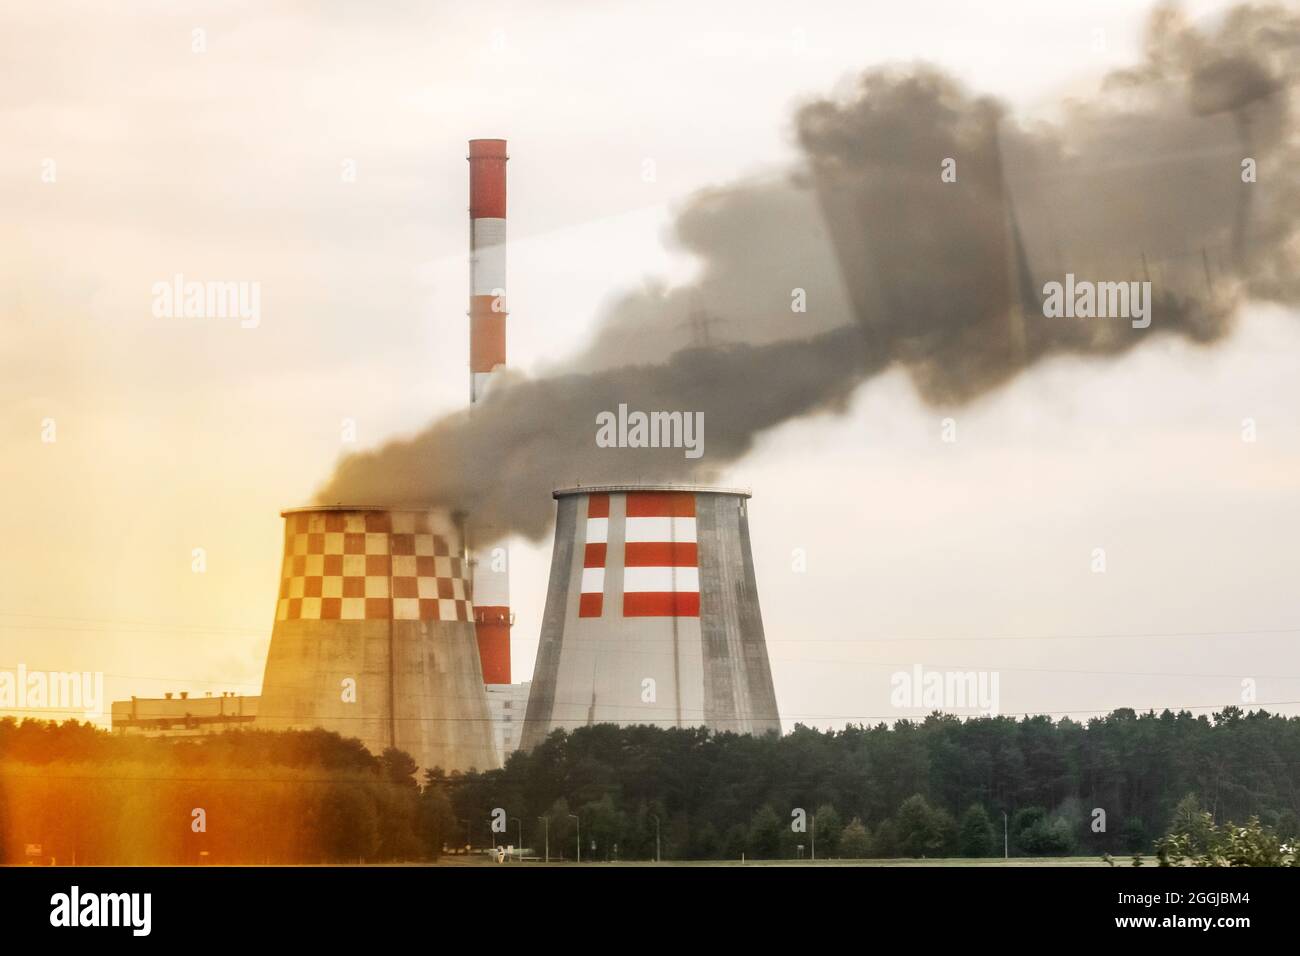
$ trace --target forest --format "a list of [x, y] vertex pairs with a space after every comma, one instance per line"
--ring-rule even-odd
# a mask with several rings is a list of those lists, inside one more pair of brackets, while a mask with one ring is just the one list
[[[790, 734], [760, 738], [687, 730], [601, 725], [553, 734], [530, 754], [515, 753], [502, 770], [433, 782], [448, 791], [457, 819], [484, 820], [498, 807], [523, 824], [526, 846], [539, 848], [533, 827], [549, 827], [551, 850], [573, 858], [580, 826], [583, 858], [653, 859], [657, 816], [662, 859], [808, 858], [813, 850], [814, 816], [817, 858], [999, 856], [1006, 850], [1012, 855], [1038, 856], [1148, 853], [1181, 817], [1204, 809], [1215, 822], [1246, 822], [1253, 816], [1285, 838], [1295, 837], [1300, 809], [1300, 719], [1229, 707], [1211, 717], [1182, 712], [1144, 713], [1123, 709], [1084, 722], [1044, 717], [966, 719], [945, 715], [823, 732], [798, 725]], [[505, 841], [515, 843], [515, 823], [510, 821]]]
[[688, 729], [601, 725], [554, 733], [530, 753], [515, 753], [499, 771], [417, 774], [414, 760], [397, 750], [374, 756], [358, 743], [324, 731], [235, 731], [209, 737], [178, 739], [115, 736], [86, 724], [0, 720], [0, 863], [288, 863], [414, 861], [496, 845], [523, 845], [532, 855], [574, 859], [580, 835], [583, 860], [848, 858], [1113, 855], [1151, 852], [1166, 833], [1184, 832], [1205, 814], [1212, 823], [1259, 821], [1285, 841], [1295, 841], [1300, 810], [1300, 719], [1229, 707], [1211, 716], [1119, 710], [1084, 722], [1044, 717], [962, 719], [937, 713], [922, 720], [820, 731], [798, 725], [790, 734], [755, 737]]

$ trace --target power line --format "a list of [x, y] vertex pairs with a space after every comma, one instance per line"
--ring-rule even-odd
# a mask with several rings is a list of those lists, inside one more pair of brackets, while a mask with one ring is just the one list
[[[227, 631], [236, 632], [257, 629], [250, 626], [241, 626], [198, 624], [103, 617], [81, 617], [77, 616], [41, 614], [0, 610], [0, 617], [16, 617], [43, 620], [64, 620], [88, 623], [123, 624], [133, 627], [138, 626], [165, 629], [178, 629], [212, 631]], [[0, 626], [16, 627], [21, 625], [0, 623]]]
[[[807, 663], [882, 669], [891, 668], [909, 670], [918, 666], [935, 670], [1058, 674], [1115, 677], [1157, 677], [1181, 679], [1237, 679], [1257, 677], [1279, 681], [1300, 680], [1298, 675], [1252, 674], [1225, 674], [1047, 668], [993, 667], [964, 664], [958, 665], [923, 661], [900, 662], [852, 661], [834, 659], [772, 658], [783, 663]], [[228, 681], [208, 681], [192, 678], [143, 675], [128, 675], [105, 672], [105, 676], [134, 680], [146, 680], [177, 685], [203, 683], [242, 687], [251, 685]], [[481, 699], [477, 696], [435, 694], [407, 694], [407, 699], [415, 701], [429, 700], [450, 703], [466, 702], [473, 703]], [[41, 708], [2, 708], [0, 712], [23, 713], [54, 713], [83, 714], [85, 707], [45, 707]], [[284, 684], [286, 689], [310, 691], [319, 687], [318, 681]], [[218, 700], [222, 698], [207, 697], [173, 698], [170, 702], [178, 707], [185, 703]], [[183, 714], [149, 716], [133, 718], [147, 720], [183, 719]], [[557, 700], [560, 706], [577, 706], [584, 702]], [[374, 719], [378, 718], [341, 715], [337, 719]], [[0, 670], [16, 671], [17, 667], [0, 665]], [[98, 716], [111, 718], [111, 708]], [[634, 714], [644, 714], [643, 709], [637, 709]], [[34, 669], [33, 673], [50, 673]], [[278, 715], [263, 714], [270, 719]], [[1088, 710], [1104, 710], [1105, 706]], [[249, 698], [253, 694], [238, 695]], [[213, 716], [241, 716], [233, 714]]]
[[[989, 715], [979, 713], [955, 714], [936, 707], [924, 714], [786, 713], [781, 715], [781, 720], [873, 720], [886, 721], [923, 719], [934, 712], [957, 717], [1015, 717], [1068, 716], [1076, 714], [1110, 714], [1117, 710], [1132, 710], [1138, 713], [1159, 713], [1240, 707], [1240, 704], [1219, 702], [1210, 704], [1112, 705], [1065, 710], [1040, 710], [1005, 712]], [[434, 724], [456, 722], [496, 723], [497, 717], [452, 716], [352, 715], [343, 714], [321, 719], [331, 722], [358, 720], [379, 721], [393, 720]], [[646, 716], [644, 709], [620, 711], [611, 719], [595, 723], [638, 723], [634, 718]], [[0, 713], [80, 713], [78, 709], [60, 710], [48, 708], [7, 708]], [[256, 715], [223, 715], [232, 718], [241, 716], [281, 720], [300, 720], [296, 715], [260, 713]], [[1300, 704], [1300, 699], [1250, 702], [1250, 708]], [[749, 724], [747, 718], [711, 718], [710, 723]], [[184, 721], [184, 715], [135, 718], [135, 720]], [[660, 720], [643, 720], [639, 722], [650, 725], [673, 724], [676, 720], [666, 717]], [[702, 711], [689, 713], [692, 723], [698, 718], [701, 727], [705, 719]], [[520, 725], [534, 722], [525, 717], [511, 722]], [[913, 707], [904, 709], [920, 711], [925, 707]], [[547, 723], [553, 722], [551, 717], [539, 719]], [[322, 729], [315, 726], [295, 729]], [[256, 727], [254, 720], [253, 730], [268, 730]], [[566, 703], [576, 706], [576, 702], [558, 702]]]
[[[784, 663], [810, 663], [843, 666], [911, 668], [917, 666], [958, 670], [977, 670], [1077, 675], [1224, 679], [1264, 677], [1271, 680], [1300, 680], [1300, 675], [1275, 674], [1262, 671], [1223, 673], [1144, 671], [1106, 670], [1067, 668], [1037, 668], [969, 663], [951, 664], [928, 661], [864, 661], [839, 658], [820, 658], [769, 655], [769, 661]], [[197, 684], [222, 685], [229, 687], [252, 687], [253, 681], [222, 680], [173, 675], [147, 675], [102, 671], [90, 671], [119, 679], [158, 682], [178, 685]], [[657, 652], [623, 649], [630, 656], [654, 657]], [[56, 668], [34, 668], [23, 662], [29, 672], [64, 673]], [[565, 643], [575, 646], [585, 644], [596, 646], [601, 642], [579, 640]], [[0, 670], [16, 671], [19, 665], [11, 664], [0, 664]], [[311, 684], [290, 685], [307, 688]], [[792, 641], [768, 643], [803, 643]], [[82, 673], [82, 670], [74, 670], [67, 673]], [[825, 643], [840, 643], [832, 640]]]
[[916, 636], [868, 637], [843, 639], [825, 638], [815, 638], [791, 640], [773, 640], [768, 643], [878, 643], [937, 642], [1089, 640], [1125, 640], [1145, 638], [1163, 639], [1193, 637], [1232, 637], [1300, 634], [1300, 628], [1277, 628], [1272, 629], [1197, 631], [1112, 633], [985, 636], [969, 635], [949, 637], [945, 636]]
[[[1300, 627], [1254, 629], [1225, 629], [1194, 631], [1144, 631], [1113, 633], [1072, 633], [986, 636], [977, 634], [957, 635], [913, 635], [885, 633], [872, 636], [837, 638], [768, 638], [767, 644], [851, 643], [1018, 641], [1164, 639], [1191, 637], [1230, 638], [1257, 636], [1300, 634]], [[63, 620], [126, 626], [122, 628], [96, 628], [88, 629], [129, 632], [130, 628], [142, 627], [163, 630], [189, 630], [203, 632], [224, 632], [238, 634], [267, 630], [266, 625], [248, 626], [215, 625], [107, 618], [96, 618], [0, 611], [0, 617], [21, 617], [45, 620]], [[0, 622], [0, 628], [23, 628], [29, 625]], [[31, 628], [38, 630], [83, 630], [56, 626], [48, 628]]]

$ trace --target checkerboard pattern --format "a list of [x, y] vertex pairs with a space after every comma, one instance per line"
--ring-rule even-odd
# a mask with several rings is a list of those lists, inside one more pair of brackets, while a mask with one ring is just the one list
[[381, 619], [473, 622], [473, 613], [467, 569], [445, 536], [433, 533], [426, 515], [414, 512], [305, 512], [286, 516], [285, 554], [276, 620], [366, 620]]

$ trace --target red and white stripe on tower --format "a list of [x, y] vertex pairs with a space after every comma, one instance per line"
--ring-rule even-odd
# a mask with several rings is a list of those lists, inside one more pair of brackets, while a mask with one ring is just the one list
[[579, 616], [599, 618], [603, 616], [603, 598], [607, 561], [609, 510], [609, 494], [598, 493], [588, 496], [588, 514], [586, 524], [584, 563], [581, 581]]
[[[471, 406], [482, 400], [492, 387], [493, 379], [506, 364], [506, 168], [508, 157], [505, 139], [475, 139], [469, 141], [470, 193], [470, 336]], [[510, 655], [509, 560], [504, 540], [485, 553], [475, 556], [472, 575], [472, 592], [477, 638], [485, 684], [509, 684], [511, 680]]]
[[623, 608], [624, 617], [700, 617], [700, 597], [695, 498], [691, 493], [667, 492], [629, 492], [626, 496]]

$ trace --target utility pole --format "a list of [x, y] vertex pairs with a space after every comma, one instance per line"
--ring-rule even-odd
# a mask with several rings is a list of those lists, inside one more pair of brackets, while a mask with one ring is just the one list
[[545, 848], [545, 862], [549, 864], [549, 817], [543, 816], [539, 816], [538, 819], [544, 822], [544, 828], [545, 834], [544, 838]]
[[687, 319], [678, 325], [683, 326], [688, 326], [692, 329], [694, 344], [696, 348], [712, 348], [712, 337], [710, 328], [713, 324], [723, 321], [695, 305]]
[[577, 836], [576, 840], [577, 852], [577, 862], [581, 863], [581, 846], [580, 823], [580, 818], [575, 814], [567, 815], [577, 821]]
[[811, 860], [816, 861], [815, 848], [815, 829], [816, 819], [815, 814], [811, 816]]
[[1005, 810], [1003, 811], [1004, 821], [1004, 859], [1009, 859], [1009, 846], [1008, 835], [1007, 814]]
[[656, 828], [656, 862], [661, 862], [660, 849], [660, 821], [658, 815], [652, 815]]

